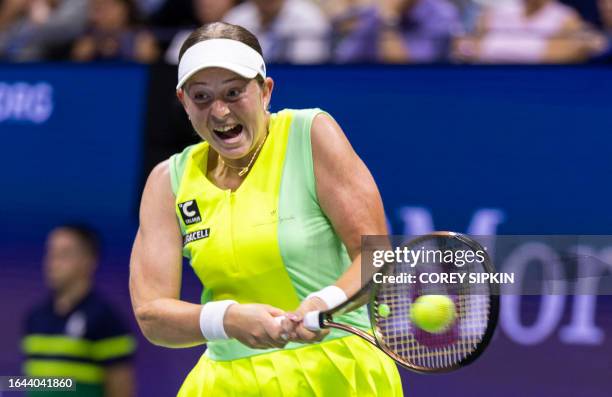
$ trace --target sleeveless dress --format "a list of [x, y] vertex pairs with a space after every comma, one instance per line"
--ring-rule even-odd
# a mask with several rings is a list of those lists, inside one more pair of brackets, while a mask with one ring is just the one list
[[[264, 303], [292, 312], [308, 294], [334, 283], [351, 263], [345, 248], [319, 205], [316, 192], [310, 136], [311, 123], [321, 109], [286, 110], [271, 115], [268, 136], [250, 172], [236, 191], [220, 189], [205, 177], [209, 146], [207, 142], [198, 143], [171, 157], [170, 168], [172, 188], [176, 198], [176, 210], [184, 242], [183, 253], [203, 285], [202, 302], [231, 299], [241, 303]], [[235, 340], [211, 341], [207, 343], [207, 350], [187, 377], [178, 393], [178, 397], [215, 396], [334, 396], [402, 396], [402, 387], [397, 368], [390, 358], [361, 339], [339, 330], [333, 330], [323, 341], [315, 344], [290, 343], [283, 349], [252, 349]], [[371, 327], [364, 307], [342, 316], [338, 320], [366, 330]]]

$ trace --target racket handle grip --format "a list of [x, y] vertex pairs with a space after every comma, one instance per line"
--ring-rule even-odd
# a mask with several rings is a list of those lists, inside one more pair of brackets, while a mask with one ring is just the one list
[[305, 314], [303, 322], [305, 327], [305, 328], [311, 331], [320, 331], [321, 327], [319, 319], [320, 311], [312, 311]]

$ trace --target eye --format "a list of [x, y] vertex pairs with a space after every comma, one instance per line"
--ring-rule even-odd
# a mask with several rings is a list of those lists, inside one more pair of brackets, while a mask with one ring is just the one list
[[199, 90], [194, 90], [190, 95], [193, 101], [199, 103], [205, 102], [209, 100], [210, 96], [207, 92]]
[[245, 90], [238, 88], [232, 88], [228, 90], [226, 95], [228, 99], [238, 99], [243, 92]]

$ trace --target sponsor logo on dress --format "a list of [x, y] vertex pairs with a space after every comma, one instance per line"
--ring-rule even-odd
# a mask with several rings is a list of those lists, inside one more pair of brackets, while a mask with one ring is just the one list
[[201, 239], [208, 238], [210, 234], [210, 228], [206, 228], [206, 229], [199, 230], [186, 234], [183, 239], [183, 245], [185, 246], [190, 243]]
[[189, 225], [197, 223], [201, 221], [201, 217], [199, 209], [196, 200], [190, 200], [185, 202], [178, 204], [179, 211], [183, 220], [186, 225]]

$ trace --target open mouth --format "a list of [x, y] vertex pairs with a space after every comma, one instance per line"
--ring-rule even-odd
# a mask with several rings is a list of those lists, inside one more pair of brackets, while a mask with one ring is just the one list
[[216, 136], [222, 140], [230, 140], [233, 138], [235, 138], [241, 134], [243, 130], [243, 126], [240, 124], [231, 126], [231, 125], [213, 129], [213, 131], [216, 135]]

